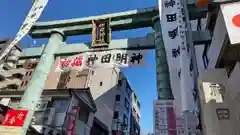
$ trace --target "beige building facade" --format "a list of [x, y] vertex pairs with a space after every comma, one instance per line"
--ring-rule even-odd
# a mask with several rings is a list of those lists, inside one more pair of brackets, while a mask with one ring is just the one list
[[[196, 51], [199, 74], [198, 83], [200, 99], [201, 99], [201, 112], [202, 120], [201, 118], [204, 134], [205, 135], [239, 135], [240, 133], [239, 124], [240, 126], [240, 110], [239, 105], [240, 98], [239, 94], [240, 90], [239, 89], [240, 85], [239, 80], [240, 71], [239, 54], [240, 51], [239, 44], [232, 44], [230, 40], [231, 36], [229, 29], [230, 25], [225, 22], [233, 20], [227, 20], [223, 15], [230, 14], [234, 15], [235, 10], [234, 9], [236, 3], [227, 3], [226, 5], [234, 6], [229, 13], [223, 12], [221, 5], [219, 5], [212, 9], [211, 13], [209, 13], [206, 19], [206, 24], [203, 24], [202, 27], [210, 31], [212, 35], [212, 39], [211, 43], [200, 46], [195, 46], [195, 51]], [[230, 27], [235, 28], [235, 36], [239, 35], [240, 30], [237, 26]], [[237, 7], [240, 9], [240, 6]]]

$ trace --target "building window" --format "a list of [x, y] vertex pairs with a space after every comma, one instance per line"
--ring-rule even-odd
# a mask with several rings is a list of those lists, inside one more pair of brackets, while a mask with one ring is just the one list
[[127, 81], [127, 83], [126, 91], [129, 98], [131, 95], [131, 89], [129, 84], [128, 83]]
[[210, 60], [208, 56], [208, 54], [207, 56], [210, 46], [209, 44], [206, 44], [204, 48], [204, 50], [202, 56], [204, 67], [206, 70], [207, 68]]
[[116, 111], [114, 113], [114, 117], [113, 115], [114, 119], [118, 119], [119, 117], [119, 113], [120, 112]]
[[55, 98], [53, 99], [48, 103], [47, 107], [55, 108], [55, 112], [58, 113], [62, 113], [66, 112], [69, 105], [69, 101], [70, 103], [69, 99], [65, 98]]
[[19, 79], [22, 79], [23, 77], [23, 75], [19, 73], [15, 74], [13, 74], [13, 77], [15, 77]]
[[136, 109], [134, 107], [133, 109], [134, 113], [136, 113]]
[[89, 111], [85, 109], [86, 110], [83, 110], [79, 111], [79, 120], [80, 120], [86, 124], [87, 124], [90, 113]]
[[118, 80], [118, 85], [121, 86], [122, 86], [122, 80]]
[[100, 86], [104, 85], [103, 84], [103, 82], [100, 82]]
[[30, 71], [28, 76], [31, 76], [32, 75], [32, 71]]
[[30, 63], [27, 65], [27, 69], [31, 69], [33, 67], [31, 63]]
[[25, 82], [23, 80], [20, 86], [22, 87], [23, 86]]
[[4, 70], [8, 70], [8, 67], [7, 69], [4, 65], [3, 68]]
[[128, 127], [128, 118], [124, 113], [123, 119], [123, 123], [125, 127]]
[[21, 86], [21, 87], [25, 87], [28, 83], [27, 79], [26, 81], [22, 81]]
[[137, 105], [140, 110], [140, 103], [141, 102], [137, 101]]
[[26, 72], [25, 76], [31, 76], [32, 75], [32, 71], [27, 71], [29, 72]]
[[116, 102], [119, 102], [120, 100], [120, 95], [116, 95]]
[[23, 68], [23, 65], [16, 65], [16, 68]]
[[125, 107], [128, 113], [129, 109], [129, 100], [128, 102], [127, 98], [125, 98]]
[[140, 119], [140, 118], [138, 114], [137, 115], [137, 120], [139, 123]]

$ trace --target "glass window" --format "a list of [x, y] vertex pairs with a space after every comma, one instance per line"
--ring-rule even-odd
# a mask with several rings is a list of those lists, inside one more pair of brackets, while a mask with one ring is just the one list
[[119, 101], [120, 101], [120, 95], [116, 95], [116, 102]]
[[124, 114], [123, 118], [123, 122], [126, 128], [128, 125], [128, 117]]
[[114, 119], [118, 119], [119, 117], [119, 113], [120, 112], [116, 111], [114, 113]]
[[125, 98], [125, 107], [128, 113], [129, 109], [129, 100], [128, 102], [127, 98]]
[[79, 111], [79, 120], [80, 120], [86, 124], [87, 124], [90, 113], [89, 111], [85, 109], [86, 110], [83, 110]]
[[137, 105], [140, 110], [140, 103], [141, 102], [137, 101]]
[[208, 56], [208, 53], [210, 46], [209, 44], [206, 44], [204, 49], [203, 52], [202, 57], [205, 70], [208, 66], [210, 60]]
[[56, 113], [62, 113], [66, 112], [69, 104], [69, 100], [67, 99], [54, 99], [50, 102], [52, 102], [52, 107], [55, 108]]
[[137, 115], [137, 120], [139, 123], [140, 119], [140, 118], [138, 114]]
[[131, 89], [129, 84], [128, 83], [129, 82], [126, 82], [127, 84], [126, 91], [129, 98], [131, 95]]
[[122, 86], [122, 80], [118, 80], [118, 85], [121, 86]]

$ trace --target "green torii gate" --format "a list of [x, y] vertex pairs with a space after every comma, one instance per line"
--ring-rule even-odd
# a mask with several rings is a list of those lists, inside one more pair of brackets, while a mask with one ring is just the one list
[[[146, 37], [134, 38], [128, 39], [112, 40], [106, 49], [155, 49], [156, 55], [156, 65], [157, 83], [158, 99], [163, 100], [174, 100], [170, 83], [169, 72], [164, 44], [162, 39], [161, 32], [158, 7], [153, 8], [149, 8], [118, 13], [84, 18], [55, 21], [45, 22], [40, 22], [36, 23], [29, 34], [34, 38], [49, 38], [49, 41], [47, 45], [44, 45], [38, 48], [29, 48], [24, 51], [22, 58], [26, 57], [31, 58], [40, 57], [40, 63], [38, 64], [26, 90], [20, 102], [19, 109], [30, 110], [26, 118], [21, 134], [25, 135], [33, 115], [36, 103], [39, 99], [43, 89], [52, 65], [54, 62], [56, 56], [68, 56], [76, 54], [87, 51], [98, 51], [95, 49], [91, 49], [90, 44], [78, 44], [73, 46], [64, 42], [67, 36], [71, 36], [89, 34], [92, 32], [92, 20], [99, 20], [109, 18], [111, 18], [110, 27], [112, 31], [124, 30], [141, 28], [146, 27], [152, 27], [154, 31], [153, 33], [149, 33]], [[211, 40], [210, 35], [208, 31], [196, 31], [192, 32], [193, 37], [192, 38], [195, 44], [202, 44]], [[205, 10], [200, 10], [205, 12], [204, 13], [193, 10], [190, 15], [190, 19], [195, 19], [199, 17], [206, 17]]]

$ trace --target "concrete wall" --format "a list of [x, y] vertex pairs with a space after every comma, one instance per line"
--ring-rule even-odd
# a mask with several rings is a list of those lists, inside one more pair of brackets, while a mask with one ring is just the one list
[[114, 106], [114, 102], [112, 101], [115, 101], [116, 90], [118, 79], [118, 75], [119, 71], [117, 71], [111, 68], [107, 69], [106, 68], [104, 69], [97, 69], [91, 72], [90, 73], [90, 78], [88, 86], [90, 87], [90, 90], [97, 107], [97, 111], [95, 114], [96, 117], [108, 127], [109, 131], [111, 131], [112, 122]]
[[[206, 71], [200, 76], [199, 81], [200, 88], [199, 90], [201, 101], [202, 115], [203, 121], [203, 127], [205, 135], [227, 135], [225, 134], [233, 135], [237, 135], [240, 133], [238, 128], [239, 122], [239, 111], [237, 106], [239, 99], [240, 101], [239, 97], [238, 97], [233, 100], [231, 95], [233, 88], [231, 84], [232, 83], [235, 83], [235, 88], [238, 84], [236, 79], [235, 82], [234, 82], [230, 79], [227, 76], [225, 69], [209, 69]], [[221, 94], [222, 93], [216, 93], [223, 97], [221, 101], [217, 98], [215, 98], [219, 96], [214, 96], [212, 93], [213, 91], [214, 90], [206, 87], [203, 87], [203, 82], [207, 82], [221, 84], [225, 86], [225, 88], [226, 92]], [[216, 111], [220, 108], [228, 109], [230, 113], [229, 115], [229, 119], [219, 119], [217, 114]], [[234, 69], [240, 72], [239, 66], [237, 70], [237, 68]]]
[[[90, 78], [89, 79], [88, 85], [90, 88], [91, 93], [95, 101], [97, 107], [97, 111], [95, 114], [96, 117], [108, 127], [109, 133], [110, 135], [112, 130], [116, 130], [117, 129], [117, 125], [115, 120], [113, 119], [114, 111], [118, 111], [119, 113], [119, 119], [122, 123], [124, 114], [128, 117], [128, 127], [124, 130], [129, 133], [130, 128], [131, 98], [131, 90], [130, 92], [130, 96], [128, 96], [127, 89], [127, 83], [128, 83], [126, 79], [122, 81], [122, 85], [120, 87], [118, 84], [118, 79], [122, 80], [120, 73], [120, 70], [116, 68], [102, 68], [100, 69], [95, 69], [94, 71], [90, 71], [89, 74]], [[129, 109], [127, 112], [125, 105], [125, 98], [128, 100], [129, 104]], [[120, 102], [116, 102], [116, 95], [120, 95]], [[118, 128], [120, 131], [121, 127], [120, 124], [118, 124]]]
[[225, 38], [227, 35], [227, 31], [226, 29], [224, 20], [223, 15], [221, 11], [219, 11], [216, 22], [214, 30], [211, 44], [209, 49], [208, 56], [210, 59], [209, 63], [208, 68], [215, 68], [218, 59], [218, 55], [219, 56], [225, 40]]
[[[79, 114], [77, 114], [76, 130], [77, 134], [82, 135], [90, 135], [91, 128], [93, 124], [94, 115], [91, 111], [90, 113], [87, 121], [87, 123], [82, 122], [84, 121], [79, 120]], [[72, 106], [79, 106], [80, 103], [78, 99], [74, 96], [73, 96], [68, 112], [71, 112]], [[81, 112], [82, 111], [86, 111], [88, 110], [81, 110], [81, 107], [80, 109], [80, 114]], [[83, 109], [85, 109], [84, 107]]]

